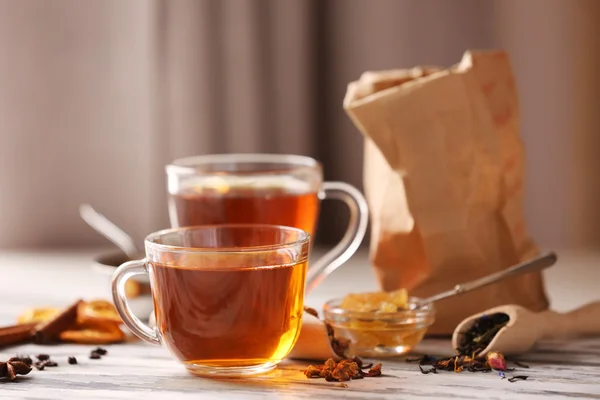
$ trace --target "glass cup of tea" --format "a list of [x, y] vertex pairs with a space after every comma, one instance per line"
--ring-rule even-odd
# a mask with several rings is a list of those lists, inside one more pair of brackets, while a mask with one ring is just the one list
[[306, 291], [311, 291], [328, 275], [348, 260], [356, 251], [364, 238], [368, 221], [368, 209], [366, 199], [355, 187], [343, 182], [323, 182], [322, 165], [312, 158], [296, 155], [262, 154], [223, 154], [219, 155], [205, 155], [179, 159], [166, 166], [170, 223], [172, 227], [192, 226], [209, 224], [244, 223], [274, 224], [295, 227], [307, 232], [314, 238], [321, 200], [326, 198], [339, 199], [346, 203], [350, 211], [348, 228], [341, 241], [331, 250], [317, 261], [311, 263], [307, 276]]
[[[153, 344], [164, 344], [175, 357], [194, 375], [234, 376], [256, 374], [272, 370], [292, 349], [300, 332], [303, 310], [305, 280], [309, 247], [309, 235], [299, 228], [257, 224], [226, 224], [222, 225], [168, 229], [151, 234], [145, 240], [146, 259], [123, 263], [115, 272], [112, 279], [112, 293], [115, 306], [125, 325], [138, 337]], [[125, 283], [131, 276], [149, 274], [156, 318], [156, 328], [145, 325], [132, 313], [126, 299]]]

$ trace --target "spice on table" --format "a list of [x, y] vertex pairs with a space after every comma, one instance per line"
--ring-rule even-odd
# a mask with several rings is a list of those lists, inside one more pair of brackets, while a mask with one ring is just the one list
[[0, 328], [0, 346], [20, 343], [32, 340], [38, 344], [46, 344], [56, 342], [73, 342], [83, 344], [102, 344], [123, 342], [126, 336], [121, 327], [122, 322], [114, 306], [108, 300], [95, 300], [87, 301], [79, 300], [65, 309], [44, 307], [28, 309], [17, 318], [19, 324], [12, 327]]
[[27, 375], [32, 369], [32, 367], [21, 361], [18, 361], [14, 359], [10, 359], [9, 361], [5, 362], [0, 362], [0, 378], [5, 378], [11, 381], [15, 379], [17, 375]]
[[508, 381], [512, 383], [519, 380], [527, 380], [528, 376], [522, 375], [516, 375], [518, 376], [514, 376], [508, 379]]
[[[407, 359], [407, 362], [413, 362], [418, 361], [420, 367], [425, 365], [431, 365], [437, 370], [460, 372], [464, 370], [471, 372], [490, 372], [492, 369], [484, 359], [461, 355], [438, 359], [427, 355], [424, 355], [423, 357], [415, 359]], [[421, 373], [429, 373], [434, 371], [421, 369]]]
[[10, 359], [9, 361], [19, 361], [25, 363], [25, 364], [30, 366], [33, 364], [33, 360], [27, 355], [17, 355], [17, 356]]
[[31, 331], [36, 327], [37, 323], [34, 322], [30, 323], [8, 326], [0, 328], [0, 347], [2, 347], [24, 343], [31, 340]]
[[497, 370], [501, 371], [505, 371], [506, 369], [506, 361], [504, 357], [501, 353], [495, 352], [491, 352], [487, 354], [486, 358], [487, 362], [491, 368]]
[[91, 359], [95, 359], [93, 360], [100, 359], [101, 359], [101, 355], [95, 352], [91, 352], [90, 356], [88, 357]]
[[62, 311], [51, 319], [41, 324], [35, 328], [33, 338], [34, 342], [38, 344], [45, 344], [57, 341], [60, 334], [68, 329], [77, 322], [77, 310], [82, 301], [83, 300], [79, 300]]
[[101, 355], [102, 355], [102, 356], [107, 354], [107, 350], [103, 348], [99, 347], [98, 347], [93, 351], [95, 352]]
[[40, 361], [44, 361], [50, 359], [50, 356], [47, 354], [40, 354], [36, 355], [36, 358]]
[[[462, 333], [462, 337], [457, 350], [458, 355], [439, 359], [426, 355], [416, 359], [407, 359], [408, 362], [418, 361], [420, 370], [424, 374], [435, 373], [440, 370], [459, 372], [466, 370], [470, 372], [490, 372], [493, 370], [500, 371], [499, 376], [503, 379], [505, 378], [504, 371], [509, 371], [514, 369], [507, 369], [507, 364], [504, 355], [498, 352], [490, 352], [484, 357], [477, 354], [488, 346], [495, 336], [509, 321], [509, 316], [504, 313], [496, 313], [489, 315], [484, 315], [474, 321], [472, 326], [467, 331]], [[430, 365], [434, 368], [428, 369], [423, 369], [421, 365]], [[515, 361], [515, 365], [529, 368]]]
[[[507, 368], [504, 356], [500, 353], [489, 353], [487, 359], [480, 357], [474, 357], [466, 355], [460, 355], [443, 358], [438, 358], [427, 355], [423, 355], [422, 357], [405, 359], [408, 362], [418, 362], [420, 371], [423, 374], [437, 373], [439, 370], [446, 371], [462, 372], [464, 370], [471, 372], [479, 372], [488, 373], [494, 370], [498, 370], [498, 374], [503, 380], [505, 377], [505, 371], [514, 371], [514, 368]], [[508, 379], [515, 379], [512, 381], [520, 379], [524, 380], [528, 378], [522, 375]], [[431, 368], [427, 369], [422, 366], [431, 365]]]
[[377, 377], [382, 375], [381, 368], [382, 368], [382, 364], [381, 363], [377, 363], [377, 364], [370, 368], [368, 372], [364, 375], [362, 376], [373, 377]]
[[74, 365], [78, 363], [76, 358], [72, 356], [68, 357], [68, 364], [73, 365]]
[[58, 365], [59, 364], [53, 361], [48, 358], [49, 359], [45, 359], [35, 362], [34, 365], [39, 371], [43, 371], [45, 368], [46, 367], [57, 367]]
[[309, 378], [323, 378], [328, 381], [334, 381], [341, 382], [358, 379], [362, 379], [366, 377], [374, 377], [381, 376], [381, 362], [374, 366], [373, 366], [366, 372], [361, 369], [356, 361], [348, 359], [344, 359], [338, 362], [332, 359], [328, 359], [322, 366], [317, 366], [309, 365], [304, 374]]

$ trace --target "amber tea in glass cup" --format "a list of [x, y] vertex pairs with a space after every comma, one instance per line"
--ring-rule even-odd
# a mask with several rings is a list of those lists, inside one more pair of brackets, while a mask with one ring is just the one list
[[364, 237], [368, 221], [368, 210], [366, 200], [356, 188], [343, 182], [323, 182], [323, 172], [320, 164], [312, 158], [297, 155], [261, 154], [224, 154], [190, 157], [176, 160], [166, 167], [169, 203], [170, 222], [173, 227], [191, 226], [208, 224], [241, 223], [274, 224], [296, 227], [307, 232], [314, 238], [321, 200], [327, 198], [339, 199], [346, 203], [350, 211], [350, 219], [346, 233], [341, 241], [331, 251], [315, 262], [310, 263], [307, 280], [307, 291], [312, 290], [330, 273], [350, 258], [356, 251]]
[[[305, 231], [291, 227], [257, 224], [225, 224], [219, 225], [169, 229], [151, 234], [145, 239], [146, 259], [123, 263], [115, 272], [112, 279], [112, 289], [115, 306], [127, 327], [140, 338], [154, 344], [164, 344], [175, 357], [192, 373], [199, 375], [237, 376], [266, 372], [275, 367], [292, 349], [300, 332], [303, 309], [304, 292], [310, 236]], [[156, 317], [156, 328], [147, 327], [132, 313], [126, 299], [125, 284], [128, 279], [137, 274], [149, 274]]]

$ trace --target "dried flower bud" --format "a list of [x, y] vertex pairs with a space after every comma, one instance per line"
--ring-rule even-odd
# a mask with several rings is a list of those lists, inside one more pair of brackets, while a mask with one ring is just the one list
[[505, 371], [506, 369], [506, 362], [504, 357], [501, 353], [495, 352], [491, 352], [487, 354], [487, 361], [488, 363], [491, 368], [496, 370]]

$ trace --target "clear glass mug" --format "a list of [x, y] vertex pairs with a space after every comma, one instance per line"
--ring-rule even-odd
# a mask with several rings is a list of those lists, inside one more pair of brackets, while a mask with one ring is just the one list
[[230, 223], [257, 223], [290, 226], [302, 229], [314, 237], [321, 200], [327, 198], [342, 200], [349, 207], [350, 215], [347, 231], [340, 242], [316, 262], [312, 262], [308, 272], [306, 288], [308, 293], [320, 284], [324, 278], [344, 263], [356, 252], [364, 237], [368, 222], [368, 209], [366, 199], [355, 187], [343, 182], [323, 182], [322, 165], [312, 158], [296, 155], [258, 154], [224, 154], [220, 155], [206, 155], [179, 159], [166, 166], [170, 221], [172, 227]]
[[[184, 364], [190, 373], [201, 375], [238, 376], [265, 372], [270, 370], [289, 354], [299, 336], [304, 304], [304, 291], [309, 248], [309, 234], [297, 228], [256, 224], [235, 224], [169, 229], [150, 234], [145, 240], [146, 259], [123, 263], [114, 273], [111, 284], [114, 304], [125, 325], [136, 335], [149, 343], [166, 346], [174, 357]], [[132, 312], [126, 298], [125, 284], [132, 276], [149, 274], [156, 317], [156, 327], [152, 328], [142, 323]]]

